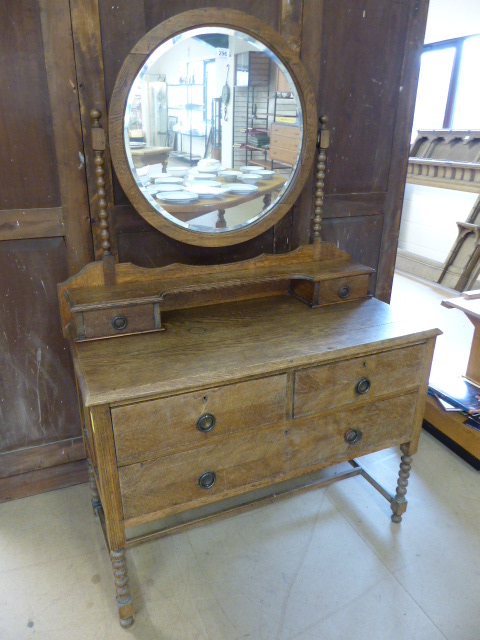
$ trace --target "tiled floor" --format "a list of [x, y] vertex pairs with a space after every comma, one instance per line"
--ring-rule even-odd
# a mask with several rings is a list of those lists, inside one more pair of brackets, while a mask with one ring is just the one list
[[[141, 640], [347, 640], [438, 640], [478, 640], [480, 636], [480, 486], [478, 473], [425, 432], [416, 455], [409, 485], [409, 508], [401, 526], [391, 524], [388, 503], [361, 478], [355, 478], [234, 517], [128, 550], [129, 573], [138, 619], [128, 632], [118, 625], [111, 570], [99, 523], [92, 516], [86, 484], [0, 505], [0, 639], [103, 640], [134, 638]], [[407, 278], [396, 278], [392, 303], [402, 309], [427, 313], [427, 306], [435, 312], [444, 292], [421, 289]], [[391, 450], [368, 457], [368, 465], [379, 479], [393, 489], [397, 480], [398, 452]], [[444, 346], [455, 311], [440, 310], [439, 323], [447, 334], [439, 340], [439, 357], [448, 359], [461, 348]]]

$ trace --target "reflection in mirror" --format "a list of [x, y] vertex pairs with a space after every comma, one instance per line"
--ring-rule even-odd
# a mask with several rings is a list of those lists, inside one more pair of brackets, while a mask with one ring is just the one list
[[127, 158], [133, 175], [144, 196], [157, 211], [171, 221], [190, 230], [217, 233], [239, 229], [266, 215], [281, 200], [296, 173], [302, 143], [303, 127], [301, 104], [292, 78], [282, 63], [264, 44], [237, 30], [219, 27], [202, 27], [185, 32], [169, 40], [154, 50], [136, 76], [127, 100], [124, 131]]

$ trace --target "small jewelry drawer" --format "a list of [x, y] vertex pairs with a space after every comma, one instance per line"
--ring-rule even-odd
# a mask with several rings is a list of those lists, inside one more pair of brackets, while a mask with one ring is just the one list
[[268, 485], [390, 446], [408, 441], [411, 435], [418, 393], [410, 394], [344, 410], [329, 416], [303, 419], [298, 421], [285, 421], [281, 424], [234, 434], [217, 444], [211, 442], [196, 449], [144, 462], [121, 467], [118, 471], [125, 519], [130, 526], [189, 509]]
[[79, 311], [72, 314], [75, 324], [77, 340], [100, 338], [159, 330], [161, 330], [159, 304], [149, 303], [119, 307], [109, 307], [101, 309], [85, 311]]
[[297, 418], [318, 413], [354, 403], [388, 394], [396, 394], [408, 389], [416, 388], [421, 383], [425, 353], [425, 345], [421, 344], [405, 348], [379, 353], [298, 371], [295, 375], [294, 408], [294, 417]]
[[370, 274], [361, 274], [363, 275], [349, 276], [323, 281], [319, 283], [318, 301], [318, 305], [325, 305], [340, 302], [354, 300], [366, 297], [368, 294], [370, 278]]
[[356, 300], [369, 297], [369, 289], [371, 274], [371, 269], [367, 273], [355, 274], [347, 274], [339, 278], [328, 278], [315, 282], [301, 278], [292, 280], [290, 284], [290, 292], [296, 297], [313, 307], [324, 306], [347, 301]]
[[113, 408], [111, 411], [118, 465], [122, 465], [166, 455], [188, 447], [203, 445], [207, 438], [225, 435], [237, 431], [279, 422], [285, 418], [286, 406], [286, 374], [274, 376], [159, 399]]

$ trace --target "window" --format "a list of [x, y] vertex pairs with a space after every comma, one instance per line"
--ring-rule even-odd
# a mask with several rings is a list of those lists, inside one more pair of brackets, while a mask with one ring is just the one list
[[413, 139], [419, 129], [480, 129], [480, 80], [478, 68], [480, 57], [480, 35], [426, 45], [423, 49], [413, 127]]

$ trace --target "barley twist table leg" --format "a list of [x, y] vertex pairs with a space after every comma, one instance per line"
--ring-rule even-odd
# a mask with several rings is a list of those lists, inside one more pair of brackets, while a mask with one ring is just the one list
[[130, 590], [126, 564], [126, 554], [125, 549], [118, 549], [110, 552], [116, 590], [116, 599], [119, 611], [120, 625], [124, 628], [129, 628], [134, 622], [133, 608], [132, 599], [130, 594]]
[[404, 444], [400, 447], [403, 454], [401, 458], [400, 470], [399, 473], [396, 494], [391, 503], [391, 507], [393, 514], [391, 518], [393, 523], [401, 523], [403, 513], [405, 513], [407, 506], [407, 502], [405, 498], [411, 468], [412, 456], [407, 455], [408, 449], [408, 445]]

